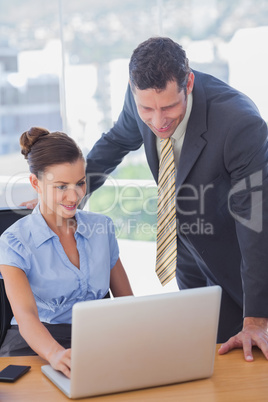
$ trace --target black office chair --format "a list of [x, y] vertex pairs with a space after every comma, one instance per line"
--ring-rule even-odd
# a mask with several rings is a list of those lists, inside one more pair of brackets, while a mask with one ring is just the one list
[[[0, 279], [0, 347], [4, 339], [7, 331], [10, 326], [10, 322], [12, 317], [13, 317], [13, 313], [10, 304], [6, 295], [4, 283], [3, 279]], [[32, 212], [32, 210], [26, 209], [12, 209], [0, 208], [0, 235], [12, 224], [19, 219], [27, 215]]]

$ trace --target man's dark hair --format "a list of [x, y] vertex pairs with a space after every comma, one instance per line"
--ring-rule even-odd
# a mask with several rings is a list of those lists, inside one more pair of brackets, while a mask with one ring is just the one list
[[135, 92], [135, 88], [142, 90], [152, 88], [160, 91], [165, 89], [168, 82], [173, 81], [177, 82], [179, 91], [184, 90], [186, 94], [186, 89], [188, 80], [188, 76], [191, 70], [189, 67], [188, 60], [185, 52], [181, 46], [173, 41], [169, 38], [161, 37], [153, 37], [140, 44], [134, 51], [130, 60], [129, 67], [129, 77], [132, 90]]

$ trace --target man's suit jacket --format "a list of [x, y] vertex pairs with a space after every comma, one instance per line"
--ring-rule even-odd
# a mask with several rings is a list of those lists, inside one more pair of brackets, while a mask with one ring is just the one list
[[[250, 99], [221, 81], [209, 75], [194, 71], [195, 79], [193, 94], [193, 106], [188, 123], [177, 171], [176, 185], [177, 193], [178, 263], [177, 278], [180, 288], [219, 284], [223, 289], [223, 299], [230, 313], [237, 309], [238, 315], [258, 317], [268, 317], [268, 217], [267, 164], [268, 158], [267, 125], [260, 116], [256, 107]], [[87, 160], [87, 173], [92, 176], [89, 180], [89, 191], [93, 191], [103, 183], [106, 177], [122, 160], [129, 151], [138, 149], [143, 143], [147, 159], [154, 178], [157, 183], [159, 162], [156, 147], [156, 137], [148, 127], [140, 119], [130, 88], [128, 88], [123, 109], [114, 127], [97, 142], [89, 154]]]

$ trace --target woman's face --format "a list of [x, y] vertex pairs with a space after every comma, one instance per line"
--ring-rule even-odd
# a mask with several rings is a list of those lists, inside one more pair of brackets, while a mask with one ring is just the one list
[[72, 218], [74, 216], [78, 206], [85, 195], [86, 189], [85, 162], [81, 159], [79, 159], [73, 163], [66, 163], [50, 166], [45, 171], [40, 179], [37, 179], [37, 190], [39, 194], [40, 202], [40, 209], [44, 216], [50, 215], [60, 217], [64, 219]]

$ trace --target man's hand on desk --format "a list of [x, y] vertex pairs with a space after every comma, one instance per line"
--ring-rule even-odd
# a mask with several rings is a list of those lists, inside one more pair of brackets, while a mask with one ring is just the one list
[[19, 205], [22, 207], [26, 207], [28, 209], [34, 209], [38, 202], [38, 199], [36, 198], [22, 203]]
[[245, 360], [249, 362], [253, 361], [252, 347], [255, 346], [259, 347], [268, 361], [268, 319], [264, 318], [245, 317], [242, 331], [236, 335], [232, 337], [226, 342], [222, 344], [219, 350], [219, 354], [224, 354], [235, 348], [243, 348]]

